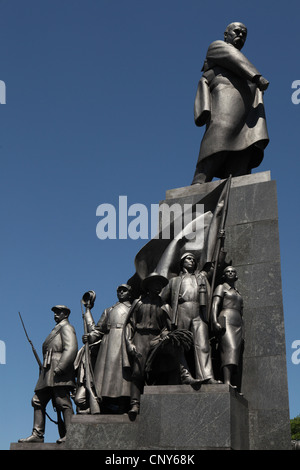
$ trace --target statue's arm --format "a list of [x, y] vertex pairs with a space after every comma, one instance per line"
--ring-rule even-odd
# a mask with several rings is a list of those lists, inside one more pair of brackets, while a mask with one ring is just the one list
[[261, 73], [257, 70], [255, 66], [247, 59], [243, 53], [234, 47], [234, 46], [223, 41], [215, 41], [209, 46], [206, 59], [208, 64], [215, 64], [227, 69], [240, 76], [257, 84], [258, 87], [264, 83], [268, 81], [262, 77]]
[[223, 300], [224, 294], [223, 290], [222, 285], [219, 285], [215, 290], [213, 296], [212, 303], [211, 316], [212, 326], [214, 331], [219, 333], [222, 329], [222, 328], [218, 321], [218, 315], [222, 307]]
[[87, 334], [83, 335], [82, 340], [84, 344], [87, 340], [89, 344], [92, 344], [96, 342], [100, 339], [101, 339], [106, 330], [106, 327], [110, 310], [109, 308], [105, 309], [96, 325], [92, 317], [91, 312], [89, 317], [87, 317]]
[[138, 308], [138, 303], [137, 301], [134, 305], [133, 303], [129, 314], [129, 316], [127, 324], [125, 325], [125, 329], [124, 333], [125, 337], [126, 348], [129, 355], [133, 356], [137, 354], [135, 345], [133, 339], [134, 339], [136, 323], [136, 316]]

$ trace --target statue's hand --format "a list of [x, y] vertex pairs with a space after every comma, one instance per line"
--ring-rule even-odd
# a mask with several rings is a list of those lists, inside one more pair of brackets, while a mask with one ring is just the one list
[[82, 342], [85, 344], [88, 342], [89, 336], [88, 334], [84, 334], [82, 337]]
[[213, 324], [213, 328], [215, 332], [216, 333], [218, 334], [219, 333], [223, 330], [222, 326], [217, 322], [214, 322]]
[[135, 345], [131, 345], [131, 346], [128, 352], [131, 356], [136, 357], [141, 357], [141, 354], [137, 352]]
[[269, 85], [269, 81], [263, 77], [261, 76], [259, 76], [257, 82], [256, 81], [257, 85], [257, 86], [261, 91], [265, 91], [268, 87]]

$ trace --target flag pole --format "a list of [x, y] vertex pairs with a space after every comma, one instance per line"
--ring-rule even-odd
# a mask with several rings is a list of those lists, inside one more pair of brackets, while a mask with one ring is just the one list
[[230, 191], [232, 175], [230, 175], [227, 180], [226, 185], [226, 190], [224, 200], [224, 204], [223, 208], [221, 221], [216, 243], [215, 254], [215, 263], [213, 267], [213, 273], [211, 285], [211, 289], [209, 303], [208, 313], [207, 318], [210, 318], [210, 314], [212, 305], [213, 294], [215, 285], [217, 270], [218, 266], [222, 240], [225, 238], [225, 227], [228, 208], [229, 195]]

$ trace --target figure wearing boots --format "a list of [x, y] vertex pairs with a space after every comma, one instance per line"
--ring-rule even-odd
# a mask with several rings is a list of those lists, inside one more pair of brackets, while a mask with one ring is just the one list
[[195, 256], [191, 253], [185, 252], [181, 258], [181, 271], [178, 276], [171, 279], [163, 291], [161, 296], [164, 302], [170, 305], [172, 309], [172, 328], [189, 330], [193, 333], [194, 347], [195, 379], [191, 374], [189, 365], [186, 361], [182, 361], [181, 368], [181, 383], [193, 385], [199, 383], [220, 383], [214, 379], [210, 348], [207, 311], [210, 286], [208, 282], [206, 273], [197, 271], [197, 262]]
[[60, 439], [56, 442], [60, 443], [65, 441], [67, 429], [73, 414], [72, 401], [71, 403], [70, 392], [75, 388], [74, 366], [74, 362], [77, 352], [77, 340], [75, 331], [68, 319], [70, 313], [70, 309], [62, 305], [57, 305], [52, 308], [56, 325], [43, 343], [43, 365], [41, 369], [38, 381], [35, 388], [35, 393], [32, 400], [32, 405], [34, 409], [34, 421], [32, 434], [28, 437], [23, 439], [19, 439], [19, 442], [36, 443], [40, 443], [44, 442], [46, 407], [51, 399], [58, 413], [62, 413], [63, 419], [63, 426], [60, 427]]
[[145, 371], [146, 363], [151, 347], [151, 341], [165, 329], [170, 331], [171, 327], [170, 319], [169, 315], [170, 311], [169, 306], [164, 305], [160, 296], [161, 289], [166, 286], [168, 282], [166, 278], [156, 273], [153, 273], [143, 280], [142, 287], [145, 295], [133, 302], [132, 306], [128, 315], [128, 318], [124, 332], [128, 353], [132, 361], [131, 405], [129, 412], [130, 419], [134, 419], [139, 412], [140, 404], [140, 396], [143, 392], [145, 381]]

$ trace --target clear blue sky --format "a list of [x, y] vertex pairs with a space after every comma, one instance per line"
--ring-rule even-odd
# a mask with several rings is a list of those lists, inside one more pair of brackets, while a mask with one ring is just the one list
[[[134, 256], [147, 240], [99, 240], [96, 235], [96, 209], [100, 204], [109, 203], [118, 206], [119, 195], [127, 195], [129, 205], [140, 202], [148, 207], [164, 199], [166, 190], [189, 185], [193, 175], [203, 131], [193, 124], [193, 105], [197, 84], [208, 45], [214, 40], [223, 38], [223, 30], [231, 21], [242, 21], [248, 28], [248, 38], [243, 52], [270, 82], [265, 101], [270, 142], [262, 164], [256, 171], [270, 170], [272, 178], [277, 182], [287, 357], [291, 418], [300, 413], [299, 392], [300, 365], [292, 364], [292, 342], [300, 338], [298, 271], [299, 263], [299, 129], [300, 107], [291, 103], [292, 82], [299, 79], [300, 6], [298, 1], [278, 2], [259, 0], [248, 2], [216, 0], [212, 3], [195, 0], [50, 0], [0, 0], [0, 78], [7, 86], [6, 104], [0, 107], [0, 210], [1, 218], [0, 241], [0, 279], [1, 299], [0, 340], [6, 344], [6, 364], [0, 364], [0, 449], [8, 449], [10, 443], [31, 433], [33, 416], [31, 401], [38, 372], [30, 347], [26, 342], [18, 317], [21, 312], [31, 338], [40, 355], [42, 343], [54, 325], [51, 307], [56, 304], [67, 304], [72, 310], [70, 320], [76, 329], [79, 341], [83, 330], [79, 299], [86, 290], [94, 289], [97, 295], [94, 314], [97, 321], [104, 309], [116, 302], [116, 287], [134, 274]], [[47, 422], [46, 441], [55, 441], [58, 437], [56, 426]]]

